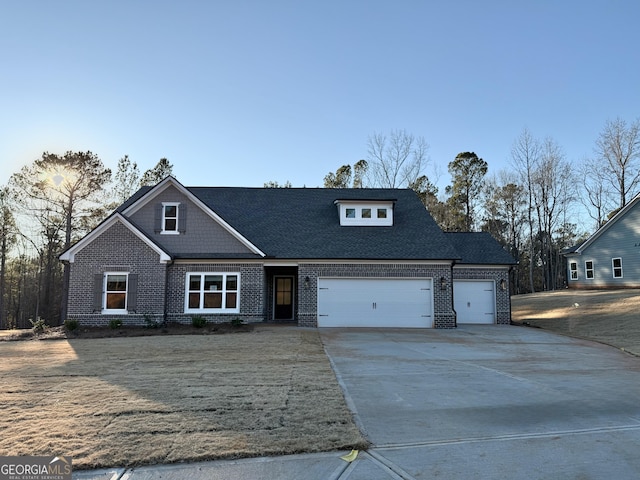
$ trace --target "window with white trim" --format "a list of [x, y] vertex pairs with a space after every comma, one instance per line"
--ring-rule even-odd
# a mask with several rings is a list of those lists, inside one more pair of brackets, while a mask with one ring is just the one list
[[585, 261], [585, 273], [586, 279], [594, 279], [594, 266], [593, 261]]
[[239, 313], [239, 307], [240, 277], [239, 273], [226, 273], [209, 272], [205, 273], [187, 273], [186, 280], [186, 284], [185, 313]]
[[178, 220], [179, 210], [179, 203], [173, 202], [163, 202], [162, 207], [162, 233], [167, 234], [179, 234], [178, 226], [179, 218]]
[[393, 226], [393, 208], [394, 200], [336, 200], [334, 203], [338, 206], [339, 218], [341, 226]]
[[578, 275], [577, 262], [570, 262], [570, 280], [576, 280], [578, 279]]
[[115, 313], [113, 314], [127, 313], [127, 296], [128, 274], [127, 272], [117, 272], [109, 273], [110, 272], [104, 274], [104, 286], [103, 290], [104, 294], [103, 301], [103, 313]]
[[613, 258], [612, 261], [612, 266], [613, 278], [623, 278], [622, 258], [618, 257], [619, 258]]

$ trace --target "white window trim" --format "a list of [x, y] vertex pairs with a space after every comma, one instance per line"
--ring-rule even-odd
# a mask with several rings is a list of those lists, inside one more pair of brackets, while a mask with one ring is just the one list
[[[203, 314], [208, 313], [212, 314], [219, 313], [240, 313], [240, 305], [241, 277], [240, 272], [187, 272], [185, 279], [184, 313], [198, 313]], [[189, 308], [189, 278], [194, 275], [199, 275], [201, 278], [200, 301], [201, 305], [203, 302], [204, 277], [211, 275], [219, 275], [223, 277], [223, 285], [222, 294], [223, 302], [226, 302], [226, 284], [227, 276], [237, 276], [237, 286], [236, 293], [237, 295], [236, 308]]]
[[[571, 281], [578, 280], [578, 263], [574, 261], [571, 261], [569, 265], [570, 275], [570, 279]], [[572, 266], [576, 266], [573, 269]]]
[[[162, 221], [161, 226], [162, 228], [160, 233], [167, 235], [180, 235], [179, 228], [179, 219], [180, 211], [179, 207], [180, 203], [178, 202], [162, 202]], [[166, 223], [167, 217], [165, 216], [166, 212], [166, 208], [172, 206], [176, 206], [175, 226], [175, 230], [166, 230]], [[171, 216], [170, 219], [174, 219]]]
[[[595, 265], [593, 261], [589, 260], [590, 261], [585, 261], [585, 279], [588, 280], [594, 280], [595, 278]], [[587, 267], [587, 263], [591, 263], [592, 267], [590, 269]], [[589, 270], [590, 271], [592, 272], [592, 276], [590, 278], [588, 275]]]
[[[614, 257], [616, 258], [612, 258], [612, 277], [615, 279], [619, 279], [624, 278], [623, 271], [622, 257]], [[619, 267], [621, 274], [620, 276], [616, 276], [615, 273], [616, 268], [614, 265], [614, 261], [619, 259], [620, 263], [620, 267]]]
[[[337, 202], [338, 206], [340, 226], [379, 226], [383, 227], [393, 226], [393, 203], [384, 201], [378, 202], [352, 201]], [[387, 214], [386, 218], [378, 218], [377, 213], [378, 209], [385, 209]], [[355, 216], [350, 218], [346, 215], [348, 210], [354, 210]], [[370, 210], [370, 217], [363, 217], [363, 210]]]
[[[129, 293], [129, 272], [117, 271], [111, 271], [103, 273], [102, 310], [102, 314], [109, 315], [120, 315], [129, 313], [127, 307], [128, 307]], [[111, 275], [120, 275], [118, 276], [126, 275], [125, 303], [125, 309], [108, 309], [107, 306], [107, 278]]]

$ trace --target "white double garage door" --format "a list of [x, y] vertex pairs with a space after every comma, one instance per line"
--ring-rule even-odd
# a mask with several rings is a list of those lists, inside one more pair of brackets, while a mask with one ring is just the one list
[[[434, 319], [433, 310], [433, 280], [426, 278], [318, 278], [318, 327], [359, 327], [432, 328]], [[457, 314], [457, 324], [473, 323], [484, 324], [495, 324], [495, 282], [491, 280], [455, 280], [454, 285], [454, 308]]]

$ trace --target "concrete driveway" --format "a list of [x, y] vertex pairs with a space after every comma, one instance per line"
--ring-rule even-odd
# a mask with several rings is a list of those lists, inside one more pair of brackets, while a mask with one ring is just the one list
[[327, 352], [359, 424], [374, 446], [369, 452], [361, 455], [340, 478], [357, 479], [420, 478], [607, 479], [640, 478], [640, 360], [611, 347], [523, 327], [522, 326], [461, 326], [455, 330], [321, 329], [321, 335]]

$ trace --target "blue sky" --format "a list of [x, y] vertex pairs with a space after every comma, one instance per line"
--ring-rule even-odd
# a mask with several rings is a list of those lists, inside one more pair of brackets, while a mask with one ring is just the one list
[[294, 186], [321, 186], [326, 173], [366, 157], [367, 137], [373, 133], [401, 129], [427, 140], [432, 165], [441, 171], [440, 185], [448, 184], [447, 164], [461, 151], [474, 151], [488, 162], [490, 174], [509, 167], [511, 145], [526, 126], [536, 138], [552, 137], [563, 147], [567, 160], [578, 162], [592, 154], [594, 143], [606, 120], [619, 117], [630, 122], [640, 117], [640, 43], [637, 38], [640, 3], [632, 0], [532, 1], [303, 0], [59, 1], [5, 0], [0, 12], [0, 186], [20, 167], [40, 157], [43, 151], [92, 150], [112, 169], [125, 153], [145, 171], [165, 156], [173, 163], [175, 176], [185, 185], [261, 186], [265, 181], [291, 181]]

